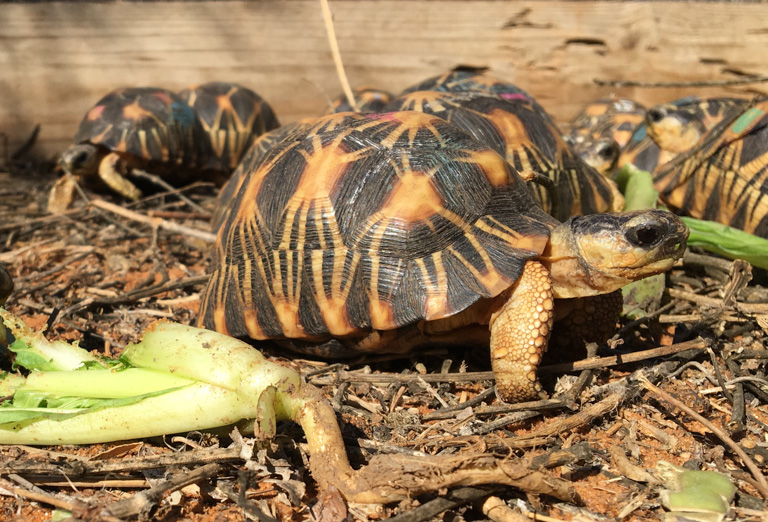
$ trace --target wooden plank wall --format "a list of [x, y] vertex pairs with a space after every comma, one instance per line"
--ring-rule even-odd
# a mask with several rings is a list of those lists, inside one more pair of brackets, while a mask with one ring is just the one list
[[[768, 4], [664, 2], [573, 2], [553, 1], [515, 2], [426, 0], [416, 1], [331, 0], [340, 47], [351, 83], [375, 85], [395, 91], [461, 63], [488, 67], [532, 93], [560, 121], [568, 120], [589, 100], [614, 93], [651, 104], [690, 94], [752, 93], [768, 88], [761, 84], [731, 88], [685, 88], [665, 89], [596, 87], [594, 78], [657, 81], [730, 79], [736, 77], [731, 71], [753, 74], [768, 74]], [[317, 0], [278, 1], [65, 3], [59, 2], [0, 4], [0, 131], [8, 136], [12, 150], [22, 143], [36, 122], [43, 126], [35, 151], [41, 156], [52, 157], [67, 145], [85, 111], [102, 95], [121, 85], [156, 85], [178, 90], [192, 83], [215, 80], [238, 81], [255, 89], [272, 104], [284, 123], [322, 112], [328, 99], [340, 92]]]

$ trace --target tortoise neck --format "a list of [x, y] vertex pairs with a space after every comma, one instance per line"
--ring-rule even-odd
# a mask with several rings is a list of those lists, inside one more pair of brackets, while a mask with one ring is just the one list
[[573, 218], [552, 228], [548, 245], [542, 255], [542, 262], [549, 271], [553, 287], [553, 293], [556, 298], [568, 298], [583, 297], [602, 294], [617, 288], [601, 271], [592, 269], [584, 258], [572, 227]]

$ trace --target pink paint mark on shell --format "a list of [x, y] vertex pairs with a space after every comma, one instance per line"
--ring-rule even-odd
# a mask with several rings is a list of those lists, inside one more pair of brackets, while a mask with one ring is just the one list
[[99, 105], [92, 108], [86, 115], [86, 119], [90, 121], [96, 120], [102, 117], [105, 107], [104, 105]]
[[171, 104], [173, 100], [171, 98], [166, 92], [160, 91], [158, 91], [154, 93], [153, 92], [153, 96], [159, 99], [165, 103], [163, 104], [169, 105]]
[[508, 100], [520, 100], [529, 101], [530, 99], [529, 97], [523, 94], [517, 93], [504, 93], [499, 95], [501, 97]]
[[365, 117], [371, 119], [376, 119], [392, 121], [398, 121], [396, 117], [397, 111], [381, 113], [374, 113], [366, 114]]

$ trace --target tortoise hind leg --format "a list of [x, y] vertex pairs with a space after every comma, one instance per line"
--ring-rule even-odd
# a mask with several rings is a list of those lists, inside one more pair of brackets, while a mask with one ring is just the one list
[[496, 379], [498, 395], [506, 402], [519, 402], [547, 397], [538, 380], [536, 370], [547, 347], [554, 317], [554, 301], [551, 282], [548, 270], [538, 261], [528, 260], [525, 265], [521, 276], [512, 288], [509, 296], [502, 306], [491, 317], [489, 325], [491, 332], [491, 362]]
[[[593, 342], [602, 344], [612, 337], [616, 331], [616, 326], [621, 314], [623, 302], [621, 289], [610, 293], [580, 298], [558, 300], [556, 324], [550, 344], [552, 348], [575, 350], [579, 350], [578, 357], [582, 356], [585, 344]], [[563, 312], [568, 315], [562, 316]]]
[[120, 154], [113, 152], [106, 155], [99, 164], [98, 173], [100, 179], [110, 188], [121, 195], [131, 200], [136, 201], [142, 197], [142, 192], [118, 170], [121, 160]]

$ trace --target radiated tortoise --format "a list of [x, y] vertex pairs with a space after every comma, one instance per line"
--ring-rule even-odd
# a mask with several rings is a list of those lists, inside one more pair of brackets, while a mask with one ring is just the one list
[[628, 282], [667, 270], [684, 251], [688, 230], [674, 214], [658, 210], [573, 217], [562, 224], [541, 210], [515, 169], [493, 149], [437, 116], [411, 111], [377, 114], [343, 113], [321, 117], [282, 139], [245, 173], [238, 190], [232, 194], [217, 233], [217, 251], [197, 324], [232, 335], [276, 342], [295, 350], [337, 358], [360, 352], [403, 352], [423, 344], [444, 343], [490, 346], [499, 395], [509, 402], [544, 396], [535, 372], [548, 343], [553, 320], [567, 313], [580, 298], [612, 293]]

